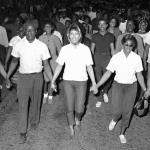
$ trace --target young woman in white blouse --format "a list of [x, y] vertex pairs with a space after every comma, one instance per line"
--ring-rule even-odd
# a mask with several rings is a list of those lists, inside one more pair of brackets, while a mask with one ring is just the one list
[[90, 49], [85, 45], [81, 43], [81, 39], [82, 37], [80, 28], [76, 24], [72, 24], [68, 30], [67, 36], [70, 43], [67, 45], [63, 46], [56, 61], [57, 62], [57, 66], [51, 83], [51, 88], [55, 89], [56, 87], [56, 83], [55, 85], [56, 80], [60, 73], [63, 67], [64, 66], [65, 66], [63, 74], [63, 82], [65, 95], [66, 109], [68, 122], [70, 129], [70, 133], [71, 137], [73, 137], [75, 132], [74, 131], [74, 127], [75, 125], [77, 129], [80, 129], [81, 125], [81, 120], [84, 110], [84, 105], [86, 97], [87, 82], [88, 78], [88, 73], [92, 83], [92, 87], [94, 92], [96, 93], [97, 91], [96, 82], [95, 84], [95, 79], [92, 66], [93, 62]]
[[[137, 42], [135, 38], [135, 37], [130, 34], [126, 34], [123, 38], [122, 40], [123, 48], [122, 50], [112, 57], [107, 67], [106, 68], [107, 70], [100, 80], [97, 84], [97, 87], [99, 87], [105, 83], [109, 78], [111, 74], [115, 72], [115, 76], [114, 81], [112, 88], [112, 108], [113, 116], [112, 120], [109, 125], [109, 130], [112, 131], [119, 120], [121, 117], [121, 129], [119, 137], [121, 143], [126, 143], [127, 141], [126, 137], [125, 136], [125, 132], [128, 126], [135, 101], [137, 90], [137, 81], [138, 81], [143, 91], [146, 91], [146, 88], [142, 74], [143, 69], [142, 62], [140, 56], [132, 51], [136, 48]], [[91, 90], [92, 92], [92, 87]]]

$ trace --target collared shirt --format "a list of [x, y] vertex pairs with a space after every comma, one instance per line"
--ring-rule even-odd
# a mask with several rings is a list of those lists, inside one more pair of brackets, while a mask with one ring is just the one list
[[22, 40], [19, 36], [15, 36], [10, 40], [9, 45], [10, 46], [12, 46], [13, 47]]
[[118, 82], [119, 83], [126, 84], [130, 84], [135, 83], [133, 82], [137, 81], [137, 79], [135, 74], [138, 72], [144, 71], [143, 70], [142, 61], [140, 57], [140, 56], [135, 53], [131, 51], [129, 55], [127, 56], [129, 57], [126, 57], [123, 51], [123, 50], [113, 56], [110, 61], [107, 67], [105, 68], [108, 70], [112, 72], [115, 72], [116, 74], [114, 80]]
[[80, 43], [80, 44], [75, 47], [74, 45], [70, 44], [63, 46], [56, 61], [58, 64], [63, 65], [65, 64], [65, 67], [63, 75], [63, 79], [65, 80], [80, 81], [86, 81], [88, 78], [86, 67], [90, 65], [93, 65], [93, 62], [91, 52], [89, 48], [85, 45]]
[[3, 47], [8, 47], [8, 39], [6, 29], [4, 27], [0, 26], [0, 45], [5, 46]]
[[115, 38], [113, 34], [108, 32], [104, 35], [102, 35], [98, 32], [99, 33], [95, 33], [92, 37], [92, 43], [95, 43], [95, 53], [101, 54], [102, 53], [110, 54], [111, 52], [110, 44], [115, 42]]
[[[141, 56], [141, 58], [143, 58], [144, 48], [143, 41], [141, 37], [135, 33], [132, 33], [132, 35], [136, 38], [137, 42], [137, 49], [134, 51], [137, 51], [137, 54]], [[123, 48], [122, 42], [121, 42], [123, 38], [126, 34], [130, 34], [128, 33], [123, 33], [125, 34], [121, 34], [120, 37], [119, 35], [116, 43], [116, 52], [118, 52], [122, 50]]]
[[42, 61], [50, 58], [49, 50], [48, 49], [46, 45], [42, 42], [36, 39], [31, 43], [25, 38], [24, 38], [17, 44], [16, 45], [13, 49], [11, 55], [17, 58], [20, 58], [20, 61], [19, 72], [23, 74], [37, 73], [42, 71], [43, 67], [42, 65]]

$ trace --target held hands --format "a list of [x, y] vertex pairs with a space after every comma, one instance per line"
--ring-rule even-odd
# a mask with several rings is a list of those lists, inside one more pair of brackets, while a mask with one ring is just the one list
[[51, 85], [50, 89], [51, 88], [54, 92], [57, 92], [57, 88], [56, 84], [52, 82]]
[[96, 84], [93, 84], [90, 88], [90, 92], [93, 92], [93, 94], [97, 94], [98, 93], [98, 89]]
[[6, 78], [6, 88], [9, 89], [10, 89], [12, 85], [10, 80], [8, 79], [10, 78]]

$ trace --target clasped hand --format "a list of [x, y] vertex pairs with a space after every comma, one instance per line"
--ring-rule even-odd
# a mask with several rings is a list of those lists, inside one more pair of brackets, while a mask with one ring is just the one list
[[93, 94], [97, 94], [98, 93], [98, 89], [96, 84], [92, 85], [90, 88], [90, 92], [93, 92]]

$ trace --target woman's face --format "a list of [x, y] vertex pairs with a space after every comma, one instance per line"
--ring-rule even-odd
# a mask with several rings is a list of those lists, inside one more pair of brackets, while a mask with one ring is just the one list
[[45, 24], [44, 29], [44, 31], [48, 34], [50, 34], [52, 29], [51, 25], [49, 24]]
[[139, 30], [145, 31], [147, 28], [147, 24], [144, 22], [142, 22], [139, 27], [141, 29]]
[[134, 45], [132, 41], [131, 40], [127, 40], [124, 44], [123, 47], [124, 45], [124, 51], [129, 54], [133, 49]]
[[81, 37], [81, 33], [80, 35], [79, 31], [73, 29], [73, 30], [70, 31], [69, 35], [69, 39], [71, 43], [75, 45], [79, 43]]
[[116, 25], [116, 19], [111, 19], [109, 24], [111, 27], [115, 27]]

